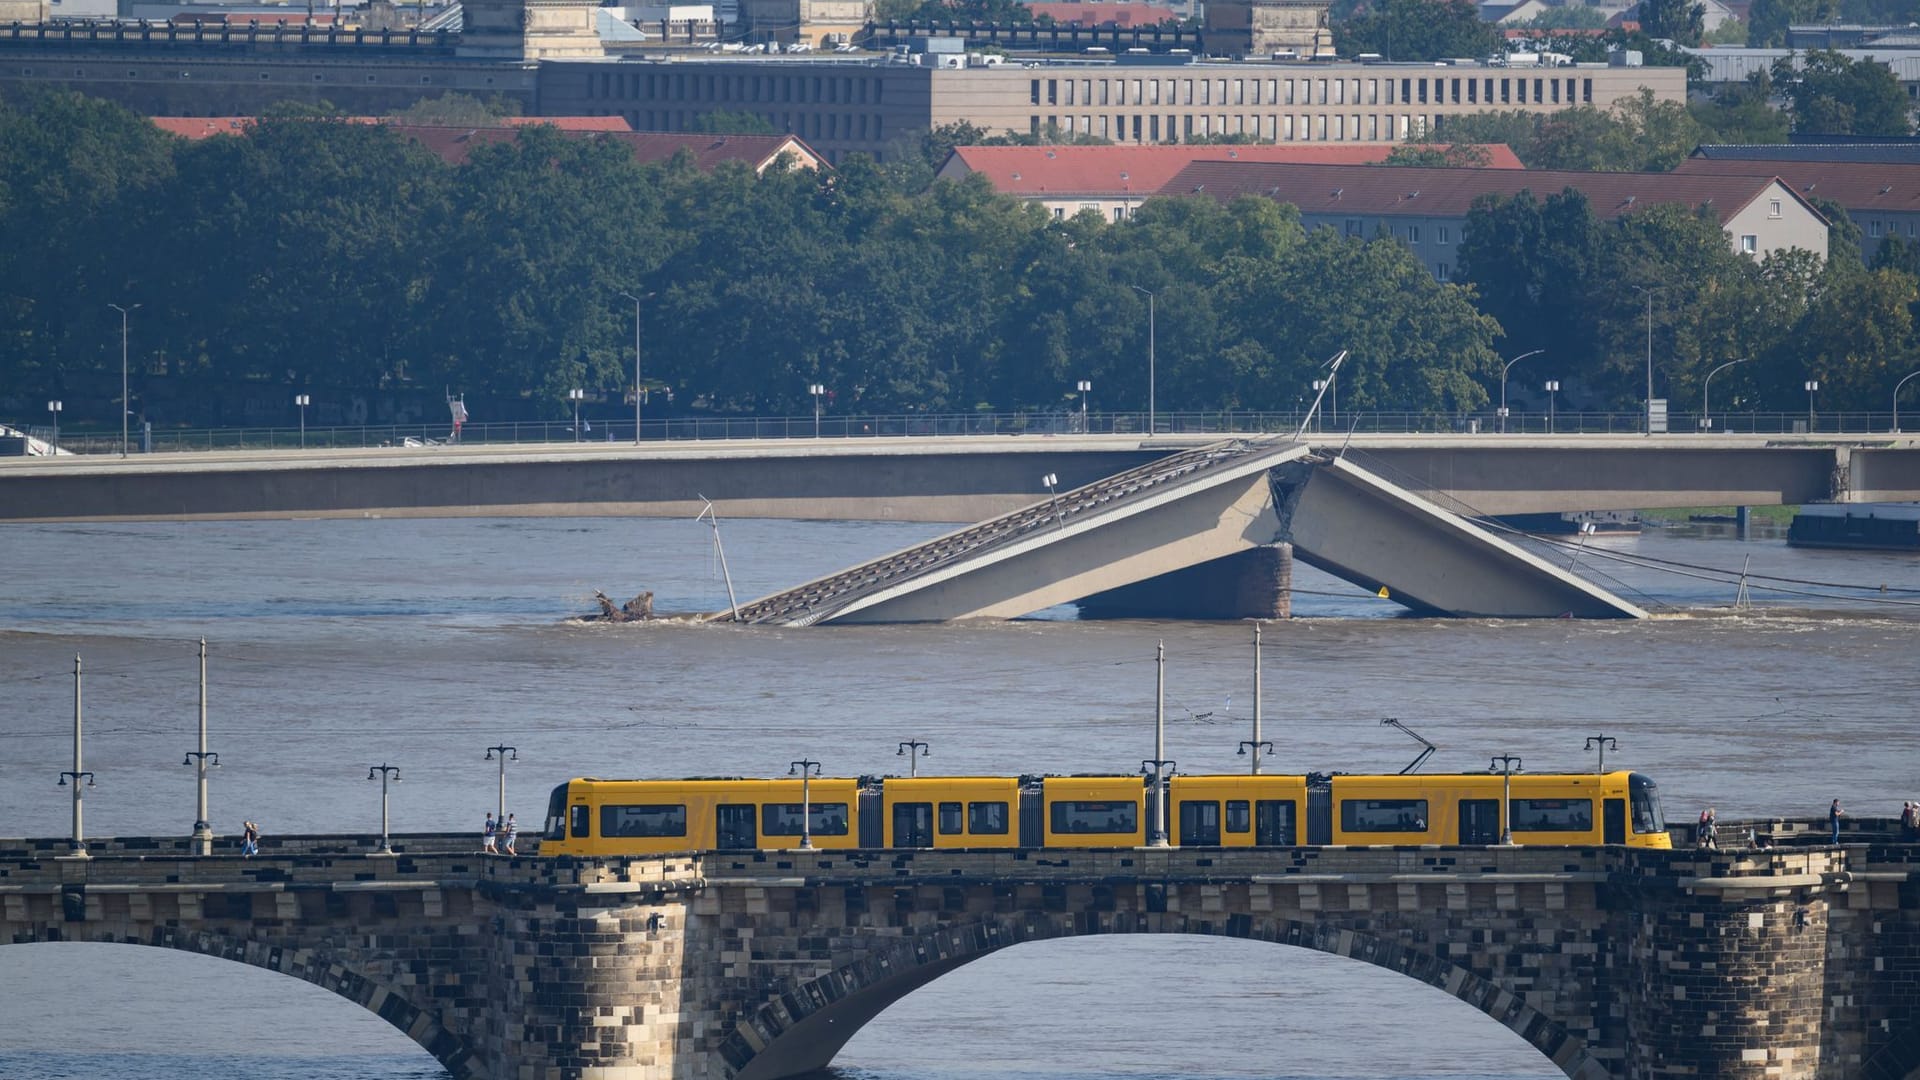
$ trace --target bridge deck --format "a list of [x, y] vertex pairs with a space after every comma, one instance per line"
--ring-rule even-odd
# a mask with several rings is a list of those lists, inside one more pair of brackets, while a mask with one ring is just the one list
[[[739, 622], [804, 626], [829, 619], [857, 601], [915, 578], [1002, 550], [1041, 531], [1116, 512], [1150, 493], [1167, 490], [1171, 485], [1192, 482], [1230, 464], [1244, 464], [1291, 449], [1294, 444], [1235, 440], [1212, 444], [1168, 456], [914, 546], [740, 606], [735, 616]], [[709, 618], [726, 619], [731, 613], [721, 612]]]

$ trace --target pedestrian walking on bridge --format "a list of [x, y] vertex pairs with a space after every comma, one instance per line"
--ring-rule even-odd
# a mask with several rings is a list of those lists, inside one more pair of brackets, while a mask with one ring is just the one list
[[1840, 819], [1846, 815], [1840, 804], [1839, 799], [1835, 798], [1831, 802], [1828, 814], [1831, 832], [1831, 843], [1837, 846], [1840, 842]]

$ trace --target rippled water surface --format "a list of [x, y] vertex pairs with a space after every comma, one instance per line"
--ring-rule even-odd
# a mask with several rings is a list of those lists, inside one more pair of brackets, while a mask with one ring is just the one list
[[[246, 816], [275, 833], [377, 830], [380, 800], [366, 767], [389, 761], [405, 771], [391, 803], [396, 831], [475, 828], [495, 797], [486, 745], [516, 744], [508, 800], [523, 818], [538, 818], [548, 788], [571, 775], [777, 774], [804, 755], [843, 775], [895, 770], [897, 741], [917, 737], [933, 744], [924, 768], [963, 773], [1130, 771], [1151, 751], [1154, 643], [1168, 645], [1169, 752], [1183, 772], [1238, 771], [1251, 713], [1251, 633], [1243, 623], [1075, 622], [1067, 609], [1008, 624], [790, 630], [569, 624], [599, 587], [618, 599], [652, 588], [659, 611], [719, 610], [727, 601], [705, 526], [669, 521], [541, 519], [0, 526], [6, 571], [0, 590], [0, 834], [64, 835], [71, 811], [55, 775], [70, 766], [73, 656], [84, 656], [90, 834], [181, 833], [194, 816], [189, 750], [198, 706], [194, 638], [209, 639], [215, 829], [230, 834]], [[1912, 705], [1920, 631], [1920, 560], [1907, 556], [1799, 552], [1764, 542], [1651, 532], [1552, 552], [1668, 617], [1641, 622], [1416, 621], [1354, 588], [1299, 567], [1295, 621], [1267, 626], [1265, 715], [1278, 769], [1398, 770], [1419, 747], [1378, 721], [1397, 716], [1442, 747], [1428, 769], [1481, 769], [1491, 753], [1520, 754], [1530, 770], [1590, 767], [1585, 736], [1616, 736], [1615, 762], [1659, 778], [1675, 818], [1712, 802], [1722, 817], [1817, 813], [1837, 794], [1857, 813], [1891, 814], [1920, 787]], [[1142, 937], [1031, 943], [981, 960], [905, 999], [850, 1042], [836, 1070], [849, 1080], [1316, 1078], [1546, 1080], [1558, 1072], [1506, 1029], [1434, 989], [1355, 962], [1258, 942]], [[34, 945], [0, 949], [0, 1076], [30, 1080], [71, 1076], [385, 1080], [442, 1075], [430, 1057], [371, 1015], [304, 983], [216, 960], [124, 946]], [[735, 591], [742, 601], [941, 532], [922, 524], [723, 521]], [[1740, 613], [1727, 575], [1749, 561], [1753, 574], [1794, 578]], [[1839, 599], [1819, 583], [1867, 586], [1871, 604]]]

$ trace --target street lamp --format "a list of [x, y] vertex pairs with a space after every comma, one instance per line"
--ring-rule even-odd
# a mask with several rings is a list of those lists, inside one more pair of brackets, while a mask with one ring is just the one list
[[1820, 385], [1818, 380], [1807, 380], [1804, 384], [1804, 388], [1808, 395], [1808, 429], [1810, 433], [1815, 430], [1817, 423], [1815, 411], [1815, 397]]
[[[1893, 407], [1892, 432], [1898, 434], [1901, 430], [1899, 422], [1898, 403], [1901, 388], [1909, 381], [1920, 375], [1920, 371], [1915, 371], [1902, 378], [1896, 385], [1893, 392]], [[53, 403], [56, 413], [58, 403]]]
[[584, 393], [582, 389], [575, 388], [568, 391], [567, 398], [572, 403], [573, 413], [573, 430], [574, 440], [577, 444], [581, 439], [579, 412], [580, 404], [584, 398]]
[[[910, 777], [917, 777], [917, 757], [924, 757], [929, 756], [929, 743], [917, 740], [909, 740], [898, 743], [897, 756], [905, 756], [909, 759], [910, 771]], [[918, 750], [917, 756], [913, 751]]]
[[1585, 738], [1584, 750], [1598, 750], [1598, 762], [1596, 768], [1596, 774], [1604, 774], [1604, 759], [1607, 749], [1617, 749], [1617, 742], [1615, 738], [1602, 735], [1597, 735]]
[[509, 760], [517, 761], [517, 748], [507, 745], [495, 745], [487, 749], [485, 760], [498, 760], [498, 789], [496, 818], [504, 825], [505, 813], [506, 765]]
[[[63, 408], [63, 402], [59, 400], [50, 400], [47, 404], [47, 409], [52, 415], [52, 446], [53, 454], [57, 456], [58, 452], [59, 425], [59, 415]], [[1897, 387], [1896, 390], [1896, 418], [1895, 429], [1897, 432]]]
[[1519, 355], [1506, 362], [1503, 368], [1501, 388], [1501, 400], [1498, 412], [1498, 417], [1500, 421], [1500, 433], [1505, 434], [1507, 430], [1507, 420], [1509, 413], [1507, 403], [1507, 386], [1508, 374], [1512, 366], [1527, 358], [1545, 352], [1545, 348], [1540, 348]]
[[822, 399], [826, 389], [823, 384], [814, 383], [809, 385], [808, 392], [812, 396], [814, 405], [814, 436], [817, 440], [821, 434], [821, 415]]
[[61, 773], [57, 786], [65, 786], [72, 780], [72, 856], [85, 858], [89, 855], [84, 840], [82, 791], [80, 781], [84, 779], [88, 788], [95, 786], [93, 772], [83, 770], [82, 737], [82, 665], [80, 656], [76, 656], [74, 668], [74, 736], [73, 769]]
[[1503, 775], [1502, 828], [1501, 844], [1505, 846], [1513, 846], [1511, 824], [1511, 796], [1510, 789], [1511, 775], [1516, 771], [1524, 771], [1521, 757], [1508, 754], [1492, 757], [1488, 772], [1500, 771]]
[[810, 796], [809, 781], [810, 777], [819, 775], [822, 763], [809, 759], [802, 759], [790, 763], [789, 777], [797, 773], [802, 779], [803, 809], [801, 849], [811, 849], [810, 824]]
[[1248, 756], [1248, 750], [1252, 750], [1250, 769], [1252, 775], [1260, 775], [1260, 758], [1262, 749], [1270, 757], [1274, 751], [1274, 743], [1261, 739], [1262, 699], [1263, 693], [1262, 684], [1261, 649], [1262, 629], [1260, 623], [1255, 622], [1253, 644], [1254, 666], [1254, 677], [1252, 731], [1252, 740], [1241, 740], [1238, 749], [1239, 756]]
[[389, 817], [389, 779], [393, 783], [401, 782], [399, 767], [382, 764], [370, 767], [367, 779], [371, 782], [378, 774], [381, 784], [381, 838], [379, 854], [392, 855], [393, 851], [390, 840]]
[[127, 307], [111, 303], [107, 305], [120, 313], [122, 317], [122, 394], [121, 398], [122, 428], [121, 457], [125, 459], [128, 455], [128, 416], [130, 412], [130, 405], [128, 385], [128, 318], [130, 311], [139, 308], [141, 304], [134, 304]]
[[207, 691], [206, 668], [207, 646], [203, 637], [199, 643], [200, 692], [199, 699], [198, 750], [188, 752], [183, 759], [183, 765], [197, 765], [196, 786], [197, 796], [193, 838], [197, 855], [212, 855], [212, 835], [208, 805], [208, 766], [219, 767], [219, 754], [207, 750]]
[[1056, 518], [1056, 524], [1063, 528], [1064, 524], [1057, 499], [1056, 487], [1058, 482], [1057, 474], [1049, 473], [1042, 476], [1042, 483], [1048, 490], [1050, 499]]
[[1555, 433], [1556, 425], [1557, 394], [1562, 386], [1559, 380], [1547, 380], [1543, 387], [1549, 396], [1549, 418], [1548, 431], [1550, 435]]
[[1703, 381], [1703, 397], [1701, 425], [1703, 430], [1711, 431], [1713, 426], [1711, 417], [1710, 402], [1710, 386], [1713, 376], [1730, 367], [1742, 363], [1749, 362], [1750, 358], [1740, 358], [1721, 364], [1710, 371]]
[[640, 445], [641, 437], [642, 403], [644, 395], [641, 379], [641, 303], [643, 299], [653, 297], [653, 293], [638, 295], [622, 291], [620, 295], [634, 302], [634, 390], [635, 446]]
[[1142, 760], [1141, 773], [1148, 776], [1152, 785], [1153, 819], [1147, 846], [1159, 848], [1168, 847], [1165, 780], [1177, 763], [1166, 758], [1164, 710], [1165, 662], [1164, 641], [1157, 643], [1156, 660], [1156, 697], [1154, 758]]
[[1645, 286], [1633, 285], [1632, 288], [1643, 293], [1646, 298], [1646, 385], [1645, 408], [1643, 418], [1646, 428], [1645, 434], [1649, 436], [1653, 433], [1652, 428], [1653, 375], [1652, 360], [1652, 327], [1653, 297], [1654, 293], [1664, 291], [1668, 286]]
[[1078, 380], [1077, 389], [1081, 397], [1081, 433], [1088, 433], [1088, 427], [1087, 396], [1093, 386], [1089, 380]]
[[297, 394], [294, 400], [300, 411], [300, 448], [305, 449], [305, 417], [306, 409], [310, 402], [310, 396], [306, 394]]
[[[1316, 404], [1328, 385], [1328, 380], [1316, 379], [1311, 382], [1311, 387], [1316, 395]], [[1317, 431], [1324, 432], [1324, 421], [1319, 418], [1317, 411], [1315, 417]]]
[[1149, 300], [1149, 423], [1148, 433], [1152, 434], [1157, 430], [1156, 425], [1157, 410], [1156, 403], [1156, 337], [1155, 308], [1156, 292], [1131, 284], [1130, 288], [1147, 296]]

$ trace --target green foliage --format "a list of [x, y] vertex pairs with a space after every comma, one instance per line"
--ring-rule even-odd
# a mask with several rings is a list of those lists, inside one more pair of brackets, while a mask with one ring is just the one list
[[1723, 87], [1709, 101], [1692, 101], [1687, 107], [1703, 131], [1702, 142], [1738, 144], [1765, 144], [1784, 143], [1788, 140], [1789, 125], [1787, 116], [1771, 104], [1771, 80], [1765, 71], [1753, 72], [1746, 82]]
[[1489, 56], [1500, 50], [1501, 41], [1497, 27], [1481, 20], [1472, 0], [1376, 0], [1366, 9], [1332, 24], [1335, 50], [1344, 57], [1373, 52], [1392, 60], [1410, 61]]
[[1788, 26], [1795, 24], [1829, 24], [1837, 21], [1838, 13], [1833, 0], [1753, 0], [1748, 16], [1749, 30], [1748, 45], [1756, 47], [1781, 47], [1786, 45]]
[[875, 9], [875, 17], [882, 20], [952, 23], [976, 22], [981, 23], [1022, 24], [1034, 23], [1051, 24], [1051, 18], [1036, 19], [1031, 10], [1018, 0], [880, 0]]
[[1693, 0], [1641, 0], [1638, 10], [1640, 29], [1650, 37], [1672, 40], [1683, 46], [1699, 46], [1704, 32], [1705, 6]]
[[1482, 145], [1459, 143], [1443, 144], [1403, 144], [1394, 147], [1380, 164], [1386, 166], [1407, 167], [1484, 168], [1490, 164], [1491, 154]]
[[1808, 133], [1906, 136], [1912, 133], [1907, 96], [1889, 66], [1871, 59], [1856, 61], [1838, 51], [1816, 50], [1804, 53], [1797, 68], [1791, 56], [1775, 62], [1772, 77], [1777, 90], [1789, 97], [1793, 131]]
[[415, 125], [473, 127], [499, 127], [504, 118], [519, 115], [519, 102], [499, 97], [486, 101], [462, 93], [450, 92], [437, 97], [420, 99], [407, 108], [389, 113], [389, 117], [397, 123]]
[[1507, 143], [1528, 168], [1591, 171], [1669, 171], [1702, 141], [1706, 131], [1682, 104], [1656, 100], [1651, 91], [1644, 90], [1637, 97], [1624, 99], [1605, 111], [1585, 105], [1552, 113], [1492, 112], [1453, 117], [1429, 140], [1462, 143]]
[[1737, 18], [1728, 18], [1718, 26], [1706, 32], [1702, 38], [1702, 44], [1709, 46], [1718, 45], [1739, 46], [1747, 44], [1751, 31], [1749, 24]]
[[778, 129], [761, 115], [755, 113], [720, 110], [715, 110], [697, 114], [689, 126], [691, 131], [716, 134], [765, 135], [778, 134]]
[[1523, 29], [1546, 30], [1573, 29], [1600, 29], [1606, 26], [1607, 16], [1596, 8], [1575, 4], [1565, 4], [1542, 11], [1520, 25]]

